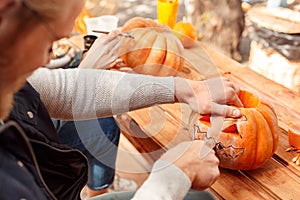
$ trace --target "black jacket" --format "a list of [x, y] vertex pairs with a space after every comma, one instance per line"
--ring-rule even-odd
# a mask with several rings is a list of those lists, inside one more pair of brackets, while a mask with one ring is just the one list
[[39, 199], [37, 200], [48, 199], [71, 200], [80, 199], [80, 192], [86, 183], [88, 177], [87, 173], [88, 167], [88, 163], [86, 158], [80, 151], [68, 148], [68, 147], [59, 143], [58, 136], [48, 113], [38, 94], [31, 85], [27, 83], [14, 97], [14, 107], [7, 121], [0, 128], [0, 199], [7, 199], [11, 200], [24, 198], [25, 199]]

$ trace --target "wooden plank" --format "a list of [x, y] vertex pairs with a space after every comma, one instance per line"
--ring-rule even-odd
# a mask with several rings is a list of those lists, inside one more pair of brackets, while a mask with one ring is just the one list
[[289, 170], [273, 159], [271, 159], [258, 169], [244, 172], [247, 176], [258, 183], [266, 188], [268, 188], [268, 190], [282, 199], [298, 199], [300, 196], [300, 178], [298, 174], [296, 174]]
[[160, 146], [162, 145], [157, 144], [154, 140], [143, 132], [140, 127], [129, 115], [125, 114], [121, 116], [114, 116], [117, 121], [123, 134], [132, 144], [144, 157], [149, 163], [153, 164], [155, 160], [159, 159], [159, 158], [165, 151], [166, 150]]
[[158, 144], [162, 147], [168, 149], [183, 141], [191, 140], [189, 137], [182, 137], [182, 132], [185, 131], [186, 127], [182, 126], [182, 123], [180, 123], [169, 115], [159, 107], [155, 106], [154, 107], [143, 109], [128, 113], [137, 123], [145, 133], [149, 136]]
[[217, 180], [211, 187], [212, 191], [213, 190], [225, 199], [232, 200], [238, 200], [242, 199], [244, 200], [265, 199], [280, 199], [274, 194], [270, 192], [264, 187], [263, 187], [250, 179], [243, 174], [243, 172], [224, 169], [220, 168], [220, 176]]
[[205, 47], [200, 45], [202, 43], [196, 43], [199, 44], [199, 45], [195, 45], [191, 48], [187, 49], [184, 49], [183, 56], [185, 60], [185, 64], [182, 72], [179, 72], [177, 76], [193, 80], [202, 80], [206, 78], [220, 76], [220, 73], [208, 52]]
[[191, 111], [190, 107], [186, 104], [174, 103], [176, 104], [164, 104], [157, 106], [160, 108], [165, 112], [171, 117], [175, 120], [177, 121], [187, 128], [189, 128], [188, 126], [190, 122], [189, 123], [191, 112]]

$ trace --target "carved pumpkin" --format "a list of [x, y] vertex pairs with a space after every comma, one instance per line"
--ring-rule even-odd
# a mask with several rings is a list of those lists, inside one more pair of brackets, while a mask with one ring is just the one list
[[[225, 118], [223, 123], [221, 132], [215, 148], [216, 153], [220, 160], [220, 166], [224, 168], [239, 170], [249, 170], [258, 168], [264, 164], [268, 160], [269, 160], [276, 150], [278, 142], [278, 128], [277, 117], [273, 109], [269, 104], [258, 98], [248, 91], [240, 91], [239, 97], [244, 105], [244, 108], [239, 108], [243, 116], [237, 119]], [[201, 138], [207, 137], [206, 133], [208, 128], [210, 125], [210, 115], [200, 116], [197, 131]]]
[[126, 22], [122, 28], [122, 32], [127, 32], [134, 37], [134, 39], [126, 38], [123, 39], [120, 49], [120, 59], [121, 57], [126, 65], [131, 68], [137, 73], [152, 75], [157, 76], [165, 76], [176, 75], [178, 71], [182, 70], [184, 64], [184, 60], [182, 56], [184, 48], [178, 38], [174, 35], [169, 27], [162, 25], [160, 25], [151, 19], [147, 19], [139, 17], [135, 17]]

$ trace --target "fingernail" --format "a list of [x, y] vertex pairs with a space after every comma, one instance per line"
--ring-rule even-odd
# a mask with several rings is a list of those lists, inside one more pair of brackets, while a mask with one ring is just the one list
[[236, 109], [234, 109], [233, 112], [233, 116], [237, 117], [240, 116], [240, 110]]

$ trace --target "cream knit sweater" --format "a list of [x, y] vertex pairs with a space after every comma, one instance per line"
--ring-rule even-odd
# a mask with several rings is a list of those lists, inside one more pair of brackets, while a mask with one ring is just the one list
[[170, 103], [174, 102], [174, 79], [171, 77], [157, 77], [141, 75], [112, 71], [93, 69], [59, 69], [51, 70], [44, 68], [40, 68], [34, 72], [28, 80], [32, 85], [40, 94], [42, 99], [52, 118], [70, 120], [89, 119], [114, 115], [141, 108], [163, 103]]

